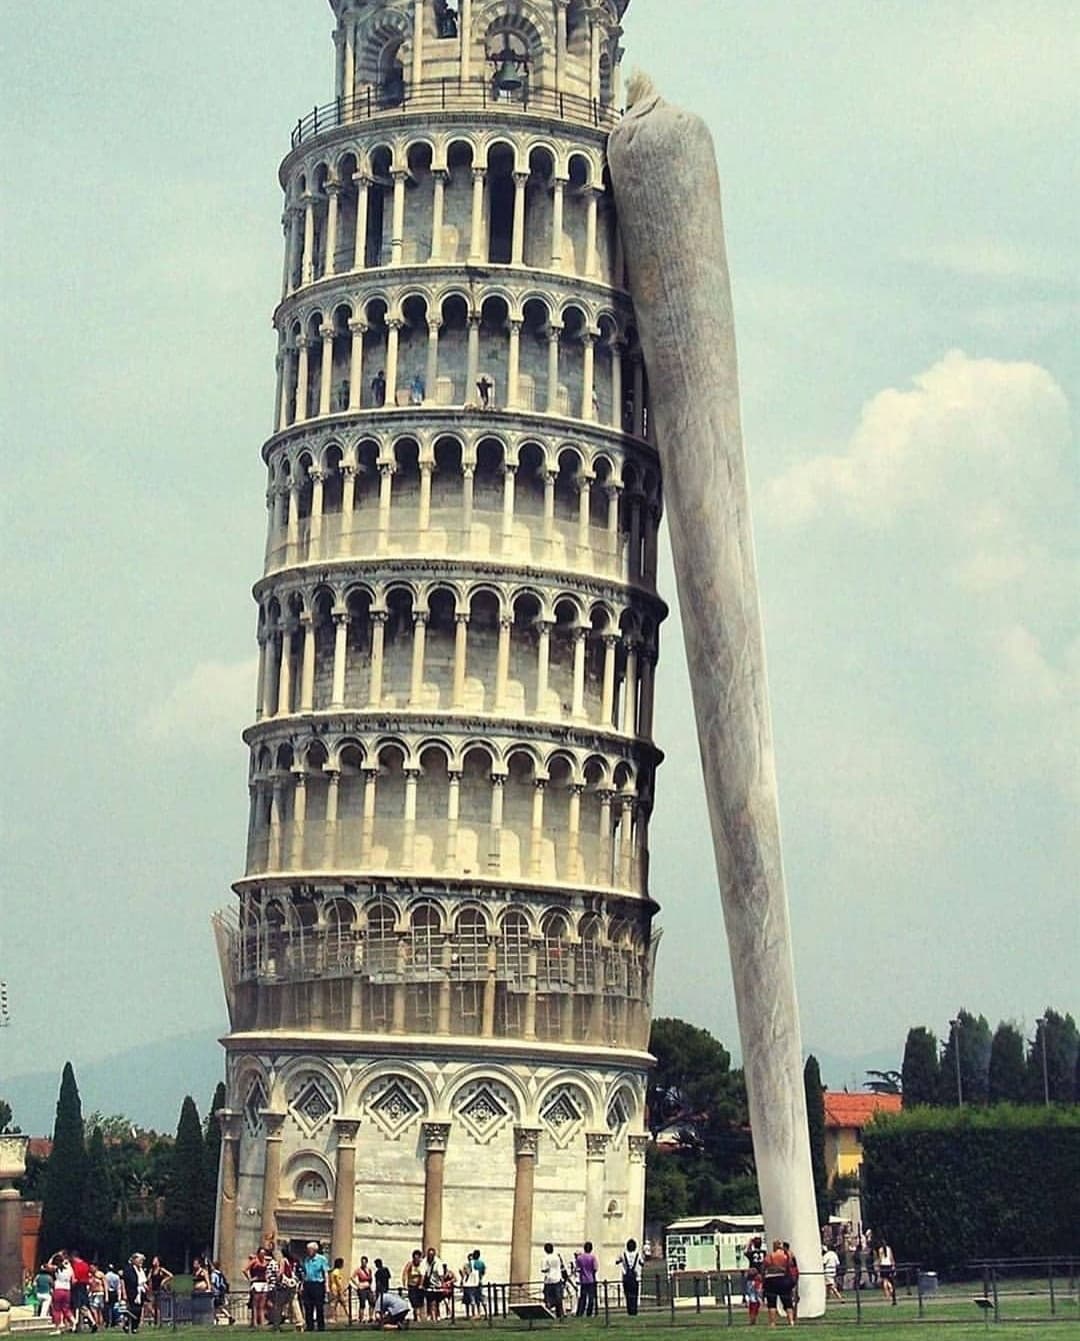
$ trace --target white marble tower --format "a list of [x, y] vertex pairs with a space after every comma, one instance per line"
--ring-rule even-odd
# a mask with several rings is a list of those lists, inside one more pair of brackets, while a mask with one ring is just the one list
[[255, 723], [249, 728], [251, 802], [246, 871], [217, 927], [230, 1023], [216, 1249], [229, 1273], [268, 1233], [280, 1240], [319, 1238], [352, 1265], [362, 1251], [398, 1270], [413, 1246], [437, 1245], [455, 1267], [478, 1245], [492, 1280], [533, 1280], [545, 1238], [568, 1249], [591, 1237], [604, 1260], [643, 1226], [644, 1106], [653, 958], [647, 831], [659, 754], [650, 740], [658, 627], [667, 610], [654, 591], [661, 481], [647, 434], [646, 386], [605, 169], [605, 138], [617, 115], [622, 0], [460, 0], [460, 14], [441, 0], [334, 0], [337, 99], [297, 122], [282, 170], [285, 242], [274, 431], [266, 443], [268, 530], [264, 573], [256, 585], [260, 666]]

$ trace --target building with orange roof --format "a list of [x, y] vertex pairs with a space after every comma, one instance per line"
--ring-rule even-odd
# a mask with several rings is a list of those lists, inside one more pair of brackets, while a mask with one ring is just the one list
[[[824, 1090], [825, 1129], [825, 1159], [829, 1183], [838, 1177], [859, 1177], [863, 1157], [862, 1130], [878, 1112], [900, 1112], [902, 1101], [900, 1094], [835, 1091]], [[839, 1212], [841, 1218], [858, 1222], [861, 1218], [860, 1200], [857, 1194], [844, 1203]]]

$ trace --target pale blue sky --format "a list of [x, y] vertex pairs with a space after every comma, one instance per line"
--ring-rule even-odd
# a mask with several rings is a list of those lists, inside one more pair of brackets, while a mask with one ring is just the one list
[[[1046, 1003], [1076, 1012], [1080, 917], [1077, 889], [1077, 477], [1080, 32], [1073, 3], [634, 2], [626, 19], [628, 63], [646, 67], [667, 95], [703, 113], [716, 136], [725, 203], [767, 637], [798, 980], [806, 1045], [836, 1053], [900, 1047], [909, 1023], [942, 1029], [959, 1005], [1031, 1024]], [[269, 321], [282, 267], [276, 168], [295, 118], [331, 95], [331, 14], [324, 0], [194, 0], [168, 7], [137, 0], [9, 0], [5, 8], [3, 249], [6, 628], [0, 685], [6, 752], [0, 818], [0, 972], [10, 983], [14, 1024], [0, 1035], [0, 1076], [90, 1059], [132, 1042], [225, 1023], [209, 920], [242, 870], [247, 765], [239, 734], [254, 705], [254, 582], [265, 536], [260, 446], [272, 419], [274, 345]], [[653, 830], [653, 892], [664, 907], [656, 1009], [702, 1022], [733, 1044], [734, 1013], [676, 616], [668, 625], [658, 686], [657, 739], [666, 751]]]

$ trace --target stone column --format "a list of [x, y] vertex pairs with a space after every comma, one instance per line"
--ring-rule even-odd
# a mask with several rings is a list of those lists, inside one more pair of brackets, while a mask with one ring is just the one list
[[258, 662], [255, 713], [256, 721], [261, 720], [264, 714], [264, 701], [268, 637], [264, 631], [260, 631], [257, 636], [258, 649]]
[[621, 485], [611, 485], [604, 488], [608, 501], [607, 518], [607, 541], [608, 555], [613, 569], [617, 570], [619, 558], [619, 508], [622, 489]]
[[576, 881], [581, 879], [580, 830], [581, 797], [584, 790], [583, 784], [575, 784], [570, 785], [567, 829], [568, 849], [568, 864], [569, 878]]
[[350, 556], [354, 553], [352, 539], [355, 496], [356, 466], [350, 462], [343, 462], [340, 468], [342, 479], [341, 527], [338, 554], [342, 556]]
[[215, 1259], [221, 1262], [223, 1271], [230, 1278], [239, 1275], [235, 1246], [236, 1229], [238, 1173], [237, 1154], [241, 1130], [241, 1114], [222, 1108], [216, 1115], [221, 1131], [219, 1163], [218, 1196], [214, 1247]]
[[421, 706], [423, 691], [423, 677], [427, 622], [429, 617], [427, 612], [419, 611], [413, 613], [413, 637], [409, 699], [408, 703], [409, 709], [417, 709]]
[[456, 873], [459, 816], [460, 808], [460, 791], [461, 771], [450, 769], [448, 773], [447, 833], [445, 865], [448, 873]]
[[352, 103], [355, 93], [355, 30], [352, 21], [347, 21], [345, 25], [345, 39], [343, 73], [343, 92], [347, 117], [353, 111]]
[[654, 684], [655, 660], [651, 650], [644, 649], [640, 655], [639, 690], [638, 734], [647, 738], [651, 738], [653, 726]]
[[325, 764], [324, 769], [328, 777], [328, 783], [323, 852], [322, 863], [325, 870], [334, 870], [337, 866], [337, 825], [340, 779], [340, 771]]
[[607, 1151], [612, 1139], [610, 1132], [586, 1132], [586, 1180], [585, 1237], [597, 1245], [604, 1241], [603, 1225], [605, 1182], [605, 1163]]
[[420, 460], [419, 465], [420, 482], [418, 512], [418, 530], [421, 536], [427, 531], [430, 525], [430, 518], [432, 483], [432, 478], [435, 465], [434, 460]]
[[314, 276], [314, 207], [315, 197], [309, 192], [303, 197], [301, 202], [304, 208], [304, 224], [303, 247], [301, 274], [301, 283], [306, 284], [312, 283]]
[[627, 646], [626, 666], [623, 689], [622, 715], [621, 730], [623, 734], [634, 736], [637, 732], [637, 643], [629, 642]]
[[529, 874], [536, 879], [540, 876], [542, 861], [544, 798], [547, 782], [547, 778], [538, 778], [534, 780], [530, 833], [529, 858]]
[[423, 68], [424, 24], [424, 16], [425, 0], [415, 0], [414, 11], [412, 63], [412, 86], [414, 97], [422, 82]]
[[318, 416], [327, 416], [331, 409], [331, 397], [333, 374], [333, 345], [334, 329], [332, 324], [324, 324], [319, 328], [322, 342], [319, 394]]
[[376, 791], [377, 785], [378, 767], [376, 762], [375, 766], [364, 768], [365, 785], [364, 789], [361, 834], [361, 860], [365, 862], [370, 861], [374, 832]]
[[271, 800], [270, 804], [267, 870], [278, 871], [282, 868], [282, 836], [281, 795], [283, 783], [282, 776], [278, 774], [271, 779]]
[[609, 885], [613, 884], [612, 863], [612, 836], [611, 806], [614, 793], [607, 789], [599, 789], [597, 794], [599, 801], [599, 834], [600, 856], [599, 864], [603, 884]]
[[504, 484], [502, 526], [502, 542], [504, 550], [512, 547], [514, 518], [516, 466], [507, 462], [504, 466]]
[[546, 412], [550, 414], [556, 413], [558, 409], [559, 351], [559, 346], [561, 327], [553, 324], [549, 330], [548, 358], [547, 397]]
[[386, 611], [372, 611], [370, 615], [372, 626], [372, 645], [369, 694], [369, 707], [374, 709], [381, 706], [384, 657], [385, 627], [388, 615]]
[[424, 1122], [422, 1128], [425, 1152], [425, 1179], [422, 1242], [424, 1247], [433, 1246], [440, 1250], [442, 1239], [444, 1179], [446, 1149], [450, 1131], [450, 1123]]
[[617, 430], [622, 430], [622, 349], [620, 343], [616, 340], [611, 343], [611, 378], [612, 400], [610, 426]]
[[328, 209], [326, 243], [323, 272], [323, 277], [333, 275], [336, 271], [336, 257], [339, 216], [339, 204], [341, 189], [341, 182], [331, 181], [326, 183], [326, 192], [328, 200]]
[[471, 77], [471, 49], [472, 37], [471, 0], [460, 0], [459, 7], [460, 65], [462, 82], [467, 83]]
[[644, 1227], [645, 1162], [649, 1139], [647, 1134], [632, 1134], [627, 1136], [628, 1160], [628, 1190], [625, 1225], [628, 1237], [634, 1237], [641, 1241]]
[[[9, 1301], [21, 1300], [22, 1282], [22, 1204], [20, 1194], [12, 1184], [24, 1174], [28, 1137], [16, 1134], [0, 1135], [0, 1293]], [[8, 1315], [3, 1316], [3, 1327], [8, 1327]]]
[[448, 169], [432, 169], [433, 188], [432, 238], [430, 256], [431, 263], [442, 260], [442, 253], [445, 201], [445, 188], [448, 177]]
[[541, 620], [538, 625], [538, 663], [535, 711], [536, 716], [542, 716], [546, 710], [546, 703], [549, 681], [551, 621]]
[[432, 403], [436, 403], [437, 397], [438, 367], [438, 351], [439, 333], [442, 323], [440, 318], [429, 318], [428, 323], [428, 340], [425, 375], [426, 393], [426, 400]]
[[291, 660], [293, 627], [283, 623], [281, 627], [281, 653], [278, 684], [277, 717], [290, 714], [291, 698], [291, 679], [292, 671]]
[[598, 192], [593, 187], [587, 187], [586, 192], [587, 211], [586, 220], [586, 243], [583, 274], [587, 278], [594, 278], [596, 273], [597, 259], [597, 236]]
[[587, 629], [580, 627], [574, 630], [574, 649], [572, 718], [579, 719], [584, 717], [585, 654]]
[[553, 184], [552, 238], [551, 255], [551, 268], [557, 271], [562, 269], [562, 255], [565, 189], [567, 179], [556, 177]]
[[365, 321], [358, 319], [352, 319], [348, 322], [351, 337], [348, 410], [352, 412], [361, 409], [363, 393], [363, 337], [368, 328]]
[[386, 387], [386, 407], [396, 406], [398, 361], [399, 333], [404, 323], [399, 317], [387, 320], [387, 335], [385, 369]]
[[479, 394], [476, 388], [479, 372], [480, 336], [481, 316], [477, 313], [471, 313], [468, 318], [467, 355], [465, 397], [466, 402], [473, 401]]
[[393, 462], [382, 461], [377, 465], [380, 477], [380, 485], [378, 515], [377, 550], [381, 553], [385, 551], [388, 539], [392, 496], [392, 480], [395, 468]]
[[304, 854], [304, 838], [306, 818], [306, 787], [307, 775], [302, 768], [297, 768], [292, 771], [293, 785], [293, 806], [292, 833], [288, 865], [290, 870], [299, 870], [303, 868]]
[[488, 1039], [494, 1035], [495, 1010], [497, 986], [498, 956], [498, 942], [494, 937], [488, 940], [487, 950], [486, 971], [482, 1003], [481, 1035]]
[[455, 641], [451, 709], [460, 710], [464, 708], [467, 668], [467, 642], [469, 622], [470, 618], [468, 614], [455, 614]]
[[311, 513], [309, 527], [309, 558], [321, 558], [325, 473], [319, 468], [314, 466], [309, 469], [309, 477], [312, 483]]
[[341, 1256], [350, 1264], [353, 1257], [353, 1238], [355, 1214], [356, 1174], [356, 1140], [359, 1124], [356, 1120], [335, 1118], [334, 1123], [337, 1139], [335, 1155], [335, 1183], [330, 1257]]
[[[555, 486], [557, 476], [557, 471], [549, 470], [544, 472], [544, 487], [542, 537], [545, 543], [545, 547], [549, 546], [553, 538], [554, 526]], [[550, 558], [550, 550], [545, 548], [545, 559]]]
[[282, 1128], [286, 1114], [263, 1108], [260, 1113], [265, 1129], [265, 1155], [260, 1239], [264, 1242], [268, 1239], [276, 1242], [277, 1234], [276, 1212], [280, 1195], [280, 1183]]
[[463, 464], [463, 493], [462, 516], [462, 543], [467, 552], [471, 547], [471, 536], [473, 511], [475, 464]]
[[616, 646], [619, 640], [616, 635], [606, 634], [603, 639], [605, 651], [603, 669], [601, 713], [600, 714], [601, 724], [606, 728], [613, 727]]
[[263, 712], [266, 717], [276, 716], [277, 702], [277, 688], [280, 656], [276, 632], [270, 629], [266, 635], [266, 645], [265, 676], [263, 690]]
[[555, 85], [557, 93], [562, 93], [564, 89], [567, 47], [567, 11], [569, 0], [556, 0], [556, 18]]
[[297, 259], [302, 247], [301, 234], [302, 223], [301, 210], [295, 205], [289, 208], [288, 279], [288, 291], [294, 291], [293, 277], [297, 272]]
[[298, 358], [298, 366], [296, 396], [294, 415], [294, 423], [300, 423], [308, 420], [309, 370], [309, 347], [311, 342], [306, 335], [302, 334], [297, 338]]
[[630, 500], [629, 537], [629, 553], [628, 576], [630, 581], [639, 580], [642, 574], [641, 567], [641, 499], [639, 495], [631, 495]]
[[496, 774], [491, 777], [492, 790], [489, 831], [488, 870], [497, 873], [501, 866], [501, 835], [502, 831], [505, 776]]
[[286, 496], [286, 544], [287, 561], [295, 562], [299, 556], [298, 548], [299, 544], [299, 481], [295, 479], [285, 486]]
[[634, 848], [633, 833], [636, 798], [631, 796], [622, 797], [620, 834], [619, 868], [617, 884], [624, 889], [631, 889], [633, 882], [633, 856]]
[[595, 102], [599, 100], [600, 94], [600, 64], [603, 33], [598, 19], [595, 15], [599, 11], [594, 11], [594, 16], [592, 20], [590, 36], [591, 41], [590, 60], [590, 98]]
[[365, 268], [366, 259], [368, 218], [368, 196], [371, 183], [368, 177], [360, 173], [355, 173], [353, 179], [357, 186], [357, 207], [353, 269], [358, 270]]
[[632, 431], [639, 437], [645, 437], [644, 390], [644, 364], [641, 351], [637, 350], [632, 357], [634, 422]]
[[591, 549], [589, 532], [590, 526], [591, 480], [587, 475], [578, 480], [579, 500], [578, 529], [577, 541], [579, 553], [579, 560], [584, 564], [587, 560]]
[[497, 650], [495, 687], [494, 692], [494, 711], [499, 712], [504, 710], [509, 668], [512, 620], [511, 616], [501, 616], [499, 623], [499, 634]]
[[586, 332], [583, 336], [583, 374], [581, 418], [589, 422], [596, 418], [594, 407], [595, 361], [595, 347], [596, 335], [591, 332]]
[[513, 175], [515, 187], [511, 264], [520, 267], [523, 263], [525, 228], [525, 206], [526, 186], [529, 176], [529, 172], [515, 172]]
[[348, 611], [335, 611], [332, 615], [335, 629], [335, 642], [332, 681], [331, 708], [339, 709], [344, 708], [346, 675], [347, 642], [349, 619]]
[[470, 263], [481, 263], [485, 258], [483, 252], [483, 210], [486, 169], [482, 167], [473, 167], [472, 172], [473, 187], [470, 244], [468, 258]]
[[[511, 1299], [520, 1298], [520, 1288], [532, 1279], [531, 1272], [535, 1170], [541, 1129], [517, 1126], [514, 1130], [515, 1158], [515, 1173], [511, 1236], [510, 1271]], [[513, 1286], [519, 1286], [519, 1291], [515, 1293]]]
[[511, 319], [510, 324], [506, 402], [509, 409], [519, 408], [520, 388], [520, 339], [523, 323], [519, 320]]
[[405, 184], [409, 174], [406, 168], [394, 168], [391, 173], [393, 183], [391, 241], [391, 266], [401, 266], [403, 258], [405, 196]]

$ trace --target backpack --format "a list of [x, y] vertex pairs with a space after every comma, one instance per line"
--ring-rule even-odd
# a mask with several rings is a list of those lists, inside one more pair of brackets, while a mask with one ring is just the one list
[[223, 1297], [229, 1293], [229, 1283], [223, 1272], [218, 1268], [214, 1268], [211, 1273], [211, 1286], [216, 1297]]

